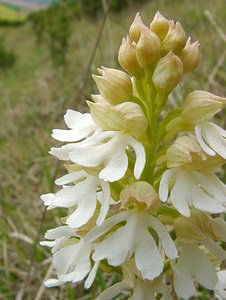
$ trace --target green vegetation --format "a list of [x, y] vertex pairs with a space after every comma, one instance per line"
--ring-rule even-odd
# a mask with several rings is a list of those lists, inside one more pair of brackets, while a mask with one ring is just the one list
[[5, 49], [4, 39], [0, 37], [0, 70], [6, 70], [8, 68], [13, 66], [15, 62], [16, 58], [14, 53], [12, 52], [7, 51], [6, 47]]
[[18, 25], [24, 23], [25, 19], [26, 21], [26, 16], [21, 13], [13, 8], [11, 8], [8, 6], [0, 4], [0, 25]]
[[[97, 18], [89, 18], [83, 13], [78, 20], [66, 5], [65, 9], [70, 17], [70, 33], [68, 40], [66, 57], [68, 63], [67, 68], [60, 67], [56, 69], [52, 63], [49, 48], [49, 37], [39, 29], [42, 42], [37, 42], [32, 26], [29, 22], [17, 27], [0, 27], [0, 34], [4, 39], [7, 51], [13, 52], [17, 59], [13, 68], [8, 69], [0, 75], [0, 221], [0, 299], [33, 299], [37, 300], [54, 299], [64, 300], [73, 299], [88, 299], [93, 300], [98, 291], [107, 286], [109, 280], [117, 280], [112, 273], [99, 273], [97, 280], [90, 291], [84, 291], [81, 286], [69, 284], [58, 288], [48, 289], [43, 289], [43, 280], [55, 275], [50, 268], [49, 249], [39, 246], [39, 241], [44, 239], [44, 231], [57, 225], [59, 212], [52, 211], [45, 215], [43, 206], [39, 198], [40, 194], [56, 190], [53, 180], [63, 174], [56, 160], [47, 153], [51, 146], [57, 146], [50, 136], [52, 128], [64, 128], [62, 121], [62, 116], [68, 108], [84, 111], [84, 103], [96, 90], [91, 74], [96, 72], [97, 67], [103, 66], [114, 67], [118, 66], [116, 54], [122, 39], [125, 35], [137, 11], [141, 11], [142, 17], [147, 24], [152, 18], [157, 10], [167, 17], [180, 21], [185, 29], [194, 39], [198, 39], [201, 45], [202, 63], [197, 71], [186, 77], [183, 92], [179, 86], [172, 96], [169, 105], [174, 105], [175, 101], [182, 101], [186, 93], [196, 89], [205, 89], [220, 95], [225, 95], [226, 74], [225, 57], [225, 41], [220, 33], [226, 28], [226, 13], [224, 0], [213, 1], [209, 0], [191, 1], [171, 0], [154, 0], [139, 6], [130, 0], [126, 9], [116, 13], [110, 13], [104, 24], [101, 6]], [[209, 10], [217, 24], [217, 29], [205, 15], [205, 10]], [[196, 299], [214, 299], [205, 291], [201, 291]], [[102, 34], [100, 34], [100, 26], [104, 26]], [[64, 210], [59, 213], [64, 217]], [[221, 116], [222, 123], [225, 119]], [[98, 34], [100, 38], [97, 43]]]

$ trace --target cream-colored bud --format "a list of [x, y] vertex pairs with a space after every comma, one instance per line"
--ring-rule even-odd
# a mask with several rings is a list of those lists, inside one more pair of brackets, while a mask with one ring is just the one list
[[158, 194], [152, 186], [148, 183], [144, 181], [140, 181], [128, 186], [124, 189], [121, 191], [120, 196], [121, 204], [123, 208], [128, 207], [126, 208], [131, 208], [135, 206], [140, 208], [147, 209], [154, 214], [155, 214], [157, 210], [159, 207], [160, 202]]
[[107, 105], [107, 106], [101, 103], [95, 103], [87, 101], [88, 106], [89, 105], [93, 120], [98, 126], [104, 130], [117, 130], [121, 131], [125, 133], [129, 133], [136, 137], [140, 136], [146, 131], [147, 125], [147, 121], [145, 116], [141, 108], [138, 104], [131, 102], [126, 102], [119, 104], [115, 106]]
[[210, 238], [214, 240], [221, 240], [226, 241], [225, 229], [226, 231], [226, 222], [221, 218], [213, 218], [206, 214], [198, 210], [192, 209], [191, 212], [191, 216], [188, 218], [184, 217], [180, 217], [175, 220], [174, 226], [178, 240], [188, 243], [194, 243], [203, 241]]
[[165, 53], [166, 53], [171, 50], [175, 53], [176, 53], [184, 48], [187, 40], [187, 38], [186, 34], [183, 29], [180, 23], [178, 22], [176, 22], [176, 24], [172, 22], [169, 28], [169, 30], [162, 44], [162, 52]]
[[215, 172], [224, 162], [223, 158], [217, 156], [211, 157], [204, 152], [195, 138], [191, 136], [182, 136], [177, 138], [173, 144], [168, 148], [166, 153], [167, 167], [170, 168], [175, 168], [180, 167], [187, 168], [195, 170], [200, 171], [207, 174]]
[[105, 105], [105, 106], [110, 105], [108, 106], [112, 105], [108, 102], [106, 100], [104, 97], [98, 94], [99, 95], [91, 95], [92, 98], [95, 103], [99, 103]]
[[128, 35], [126, 38], [123, 38], [122, 43], [119, 50], [118, 59], [120, 64], [123, 68], [134, 76], [135, 76], [139, 75], [143, 73], [143, 71], [138, 62], [136, 54], [136, 48], [135, 46], [130, 39]]
[[186, 98], [183, 104], [183, 108], [182, 115], [184, 122], [190, 124], [196, 124], [205, 120], [209, 120], [217, 113], [221, 110], [226, 103], [226, 98], [224, 98], [220, 97], [208, 92], [199, 90], [196, 90], [189, 94]]
[[150, 29], [157, 34], [161, 41], [162, 40], [163, 40], [167, 34], [170, 26], [171, 22], [172, 21], [168, 20], [158, 12], [155, 15], [153, 20], [150, 25]]
[[137, 13], [133, 22], [130, 27], [129, 32], [130, 38], [137, 43], [143, 31], [147, 30], [148, 28], [149, 27], [145, 26], [141, 18], [140, 13]]
[[130, 76], [124, 72], [119, 70], [108, 68], [101, 67], [103, 68], [98, 70], [100, 72], [102, 76], [99, 76], [93, 75], [93, 79], [94, 79], [96, 83], [101, 95], [110, 103], [115, 105], [116, 104], [122, 103], [122, 102], [131, 100], [133, 93], [132, 82]]
[[191, 41], [190, 37], [189, 37], [185, 46], [182, 50], [179, 56], [182, 61], [183, 65], [184, 73], [189, 72], [195, 70], [198, 66], [200, 61], [199, 42], [197, 41], [193, 43], [191, 43]]
[[146, 29], [148, 30], [143, 31], [138, 42], [136, 46], [136, 53], [139, 65], [143, 68], [146, 68], [150, 66], [158, 60], [160, 56], [160, 51], [161, 45], [160, 40], [156, 34], [150, 30]]
[[153, 82], [155, 85], [157, 89], [164, 90], [169, 92], [173, 90], [180, 81], [182, 77], [183, 73], [183, 65], [181, 61], [178, 56], [176, 56], [171, 50], [168, 54], [159, 60], [153, 74]]
[[169, 168], [173, 168], [183, 166], [187, 164], [191, 164], [193, 160], [194, 156], [195, 153], [199, 157], [202, 162], [206, 159], [206, 157], [203, 152], [201, 148], [195, 138], [188, 136], [182, 136], [178, 138], [177, 138], [175, 142], [168, 149], [166, 153], [167, 161], [167, 167]]

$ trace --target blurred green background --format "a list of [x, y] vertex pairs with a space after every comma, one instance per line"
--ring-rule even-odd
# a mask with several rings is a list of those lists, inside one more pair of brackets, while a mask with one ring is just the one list
[[[117, 54], [122, 38], [126, 35], [137, 11], [141, 11], [144, 23], [149, 24], [158, 9], [165, 17], [180, 21], [188, 35], [192, 37], [192, 41], [200, 40], [202, 61], [197, 71], [185, 77], [183, 83], [174, 92], [169, 102], [173, 106], [182, 101], [187, 93], [195, 89], [205, 89], [222, 96], [225, 95], [226, 73], [225, 59], [226, 55], [226, 17], [225, 0], [154, 0], [150, 1], [128, 0], [73, 0], [55, 1], [49, 6], [43, 5], [45, 1], [21, 1], [17, 0], [0, 3], [0, 205], [0, 299], [29, 299], [33, 300], [48, 299], [92, 299], [111, 282], [117, 280], [117, 276], [111, 273], [107, 274], [99, 272], [95, 283], [89, 291], [85, 291], [81, 285], [68, 284], [58, 288], [44, 289], [43, 280], [55, 276], [51, 266], [50, 250], [39, 245], [46, 230], [59, 225], [59, 217], [65, 213], [60, 210], [53, 210], [46, 214], [40, 198], [40, 194], [55, 191], [54, 180], [64, 174], [63, 164], [48, 154], [49, 147], [59, 145], [50, 137], [52, 128], [64, 128], [63, 115], [68, 108], [84, 111], [88, 110], [85, 102], [97, 90], [91, 76], [99, 66], [118, 67]], [[213, 299], [213, 295], [201, 289], [195, 299]], [[217, 120], [224, 126], [225, 116], [223, 111]]]

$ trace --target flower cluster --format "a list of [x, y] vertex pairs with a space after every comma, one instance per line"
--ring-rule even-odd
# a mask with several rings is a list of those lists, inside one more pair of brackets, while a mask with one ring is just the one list
[[57, 279], [48, 279], [45, 284], [49, 287], [56, 286], [69, 282], [78, 282], [85, 279], [85, 288], [89, 288], [94, 281], [98, 268], [116, 268], [122, 280], [110, 287], [98, 296], [97, 300], [112, 299], [125, 291], [130, 299], [162, 299], [169, 300], [174, 295], [187, 300], [195, 294], [197, 283], [210, 290], [214, 290], [220, 299], [226, 299], [225, 284], [225, 271], [221, 269], [222, 262], [226, 259], [226, 252], [222, 246], [222, 241], [226, 242], [226, 223], [222, 217], [226, 209], [226, 188], [217, 175], [217, 171], [226, 160], [226, 131], [210, 121], [224, 106], [226, 99], [201, 90], [193, 91], [188, 95], [180, 108], [176, 108], [166, 113], [166, 107], [168, 96], [181, 81], [183, 76], [197, 67], [199, 63], [199, 43], [190, 41], [180, 23], [169, 20], [157, 13], [148, 28], [137, 14], [129, 30], [129, 35], [123, 40], [119, 50], [119, 63], [125, 71], [102, 67], [94, 77], [100, 94], [92, 96], [93, 101], [87, 101], [91, 113], [80, 113], [69, 109], [64, 117], [68, 130], [54, 129], [52, 135], [56, 140], [68, 143], [58, 148], [52, 148], [50, 153], [66, 163], [67, 174], [56, 180], [56, 184], [62, 186], [58, 193], [42, 195], [42, 199], [49, 210], [59, 207], [67, 209], [67, 214], [62, 220], [62, 226], [47, 231], [43, 245], [52, 247], [53, 264], [57, 272]]

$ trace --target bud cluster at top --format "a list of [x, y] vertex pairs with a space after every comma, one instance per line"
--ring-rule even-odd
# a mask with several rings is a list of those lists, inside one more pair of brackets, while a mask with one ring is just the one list
[[122, 40], [122, 44], [119, 50], [119, 62], [121, 66], [133, 76], [141, 76], [148, 72], [150, 82], [152, 80], [153, 80], [155, 87], [160, 90], [171, 91], [180, 81], [184, 73], [192, 71], [198, 66], [200, 58], [199, 49], [199, 44], [197, 41], [192, 43], [190, 38], [187, 37], [180, 23], [165, 19], [158, 11], [149, 27], [143, 23], [139, 13], [136, 16], [130, 28], [128, 36]]

